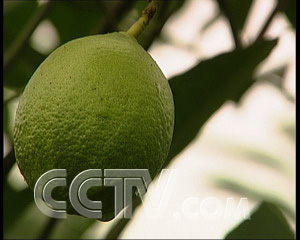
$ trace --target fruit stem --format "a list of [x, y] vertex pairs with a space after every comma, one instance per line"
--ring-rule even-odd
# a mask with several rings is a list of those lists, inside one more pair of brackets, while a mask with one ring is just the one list
[[150, 2], [144, 10], [143, 9], [142, 15], [129, 29], [126, 33], [127, 34], [133, 37], [137, 38], [149, 23], [152, 18], [154, 15], [157, 9], [158, 4], [158, 0], [150, 0]]

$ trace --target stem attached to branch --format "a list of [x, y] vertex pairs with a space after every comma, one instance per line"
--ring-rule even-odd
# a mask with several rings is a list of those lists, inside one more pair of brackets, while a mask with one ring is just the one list
[[134, 37], [137, 38], [149, 23], [152, 18], [157, 10], [158, 2], [157, 0], [152, 0], [148, 5], [143, 11], [142, 15], [129, 29], [126, 33], [129, 35]]

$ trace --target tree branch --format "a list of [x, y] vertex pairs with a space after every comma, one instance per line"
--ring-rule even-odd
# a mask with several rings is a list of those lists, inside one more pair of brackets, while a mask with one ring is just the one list
[[156, 0], [152, 0], [143, 11], [142, 14], [142, 16], [130, 27], [126, 33], [129, 35], [135, 37], [136, 39], [145, 28], [153, 17], [158, 7], [158, 1]]
[[11, 65], [23, 49], [32, 34], [36, 28], [45, 16], [53, 2], [54, 1], [50, 0], [40, 6], [39, 7], [34, 14], [27, 24], [24, 27], [20, 33], [16, 38], [7, 51], [5, 52], [4, 57], [3, 65], [5, 71]]
[[149, 25], [149, 26], [143, 34], [139, 37], [139, 41], [142, 46], [146, 50], [149, 48], [156, 38], [160, 35], [163, 28], [165, 24], [172, 15], [178, 10], [182, 7], [185, 2], [185, 0], [180, 0], [182, 1], [161, 1], [155, 17], [153, 20], [153, 24]]

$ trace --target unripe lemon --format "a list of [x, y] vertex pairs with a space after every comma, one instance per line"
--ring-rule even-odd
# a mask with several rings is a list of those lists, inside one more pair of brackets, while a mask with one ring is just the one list
[[[47, 171], [54, 169], [66, 169], [68, 186], [76, 175], [85, 170], [90, 169], [148, 169], [152, 178], [157, 174], [167, 156], [172, 138], [174, 122], [174, 108], [171, 90], [165, 77], [153, 59], [137, 42], [134, 38], [124, 33], [110, 33], [110, 34], [90, 36], [77, 39], [69, 42], [56, 49], [37, 69], [28, 83], [20, 100], [17, 109], [14, 127], [14, 138], [16, 158], [19, 168], [30, 188], [33, 189], [36, 182], [41, 175]], [[90, 192], [89, 198], [102, 201], [103, 220], [111, 220], [114, 207], [113, 188], [103, 187]], [[68, 200], [68, 189], [59, 186], [53, 194], [56, 200]], [[67, 213], [77, 214], [68, 201]]]

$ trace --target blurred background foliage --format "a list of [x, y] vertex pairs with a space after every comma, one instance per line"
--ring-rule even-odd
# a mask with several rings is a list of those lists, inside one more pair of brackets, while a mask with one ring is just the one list
[[[39, 212], [33, 200], [33, 194], [22, 181], [15, 162], [12, 133], [14, 114], [19, 97], [34, 71], [45, 58], [57, 47], [71, 40], [93, 34], [102, 34], [115, 31], [125, 31], [137, 19], [147, 3], [141, 0], [99, 1], [24, 1], [4, 0], [4, 100], [3, 104], [4, 126], [4, 238], [11, 238], [95, 238], [117, 238], [131, 221], [125, 219], [115, 220], [109, 223], [100, 223], [95, 220], [71, 215], [65, 220], [51, 219]], [[229, 101], [239, 105], [245, 93], [258, 84], [266, 82], [278, 90], [282, 96], [294, 106], [294, 96], [286, 88], [284, 82], [289, 65], [285, 63], [271, 68], [261, 74], [257, 73], [258, 67], [271, 56], [279, 42], [278, 37], [268, 38], [266, 34], [277, 15], [285, 16], [292, 32], [295, 32], [295, 0], [284, 0], [272, 1], [274, 5], [254, 38], [242, 39], [249, 13], [256, 1], [248, 0], [197, 0], [200, 2], [214, 4], [216, 10], [214, 16], [203, 24], [201, 29], [196, 29], [200, 34], [223, 18], [231, 35], [233, 44], [230, 49], [211, 56], [198, 58], [184, 70], [167, 76], [174, 95], [176, 120], [174, 136], [169, 155], [164, 167], [169, 167], [174, 159], [195, 141], [203, 127], [213, 115]], [[212, 181], [218, 187], [233, 192], [239, 196], [245, 196], [257, 202], [264, 201], [258, 208], [253, 210], [253, 219], [242, 223], [230, 232], [226, 234], [226, 238], [276, 238], [281, 239], [294, 237], [290, 225], [294, 224], [295, 211], [294, 206], [279, 198], [241, 181], [217, 174]], [[184, 11], [192, 0], [162, 1], [158, 10], [150, 24], [138, 38], [141, 45], [147, 50], [160, 44], [168, 44], [184, 50], [191, 48], [190, 43], [172, 38], [165, 33], [173, 17], [182, 15], [186, 18], [195, 16]], [[259, 149], [231, 144], [225, 141], [213, 141], [220, 151], [246, 156], [257, 162], [280, 171], [284, 169], [284, 159]], [[295, 128], [293, 119], [289, 122], [285, 122], [280, 128], [290, 141], [292, 147], [295, 142]], [[184, 28], [197, 28], [198, 18], [190, 21]], [[288, 170], [292, 179], [294, 170]], [[223, 42], [222, 34], [217, 41]], [[134, 209], [141, 204], [137, 202]]]

